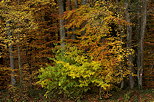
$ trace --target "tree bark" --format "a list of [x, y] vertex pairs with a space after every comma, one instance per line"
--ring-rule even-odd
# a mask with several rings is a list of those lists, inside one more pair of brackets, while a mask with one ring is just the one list
[[72, 10], [71, 1], [72, 0], [68, 0], [68, 10]]
[[147, 6], [148, 0], [142, 0], [142, 5], [141, 12], [142, 18], [141, 16], [141, 21], [140, 28], [141, 26], [140, 31], [140, 37], [138, 51], [138, 64], [137, 62], [138, 66], [137, 64], [138, 68], [137, 72], [138, 82], [138, 86], [141, 90], [142, 88], [142, 80], [143, 70], [143, 66], [144, 54], [143, 56], [144, 50], [143, 51], [144, 45], [144, 37], [146, 28], [147, 16]]
[[7, 21], [6, 24], [7, 31], [8, 39], [10, 40], [9, 43], [9, 54], [10, 62], [10, 66], [12, 71], [11, 72], [11, 85], [15, 86], [16, 82], [14, 68], [15, 70], [14, 63], [13, 51], [12, 40], [12, 35], [10, 26], [11, 24], [10, 25], [11, 21]]
[[[20, 78], [20, 86], [22, 89], [22, 73], [21, 60], [20, 47], [19, 43], [20, 43], [19, 41], [17, 46], [18, 56], [18, 64], [19, 72], [20, 76], [19, 74]], [[18, 32], [18, 38], [20, 41], [20, 34]], [[17, 1], [18, 5], [20, 5], [20, 0]]]
[[74, 0], [75, 6], [75, 8], [78, 8], [78, 0]]
[[[131, 73], [129, 76], [129, 78], [130, 88], [133, 89], [134, 87], [134, 83], [135, 85], [134, 79], [132, 75], [134, 71], [133, 68], [132, 63], [133, 63], [132, 59], [133, 61], [132, 55], [129, 55], [128, 58], [127, 64], [129, 69]], [[127, 48], [129, 49], [133, 48], [131, 47], [132, 45], [132, 27], [133, 26], [129, 25], [127, 27]], [[126, 12], [125, 11], [126, 21], [130, 23], [131, 22], [130, 17], [129, 11], [128, 10], [129, 4], [126, 0], [125, 2]]]
[[65, 45], [65, 40], [64, 42], [65, 38], [65, 34], [64, 21], [62, 17], [63, 17], [63, 14], [65, 10], [65, 5], [64, 7], [65, 3], [64, 5], [65, 2], [62, 0], [58, 0], [59, 8], [59, 12], [60, 18], [59, 22], [60, 28], [60, 35], [61, 47], [64, 47]]
[[[17, 47], [18, 51], [18, 65], [20, 76], [20, 88], [22, 85], [22, 73], [21, 60], [20, 49], [20, 45], [18, 43]], [[19, 40], [20, 36], [18, 33], [18, 38]]]
[[82, 5], [85, 5], [87, 2], [87, 0], [82, 0]]

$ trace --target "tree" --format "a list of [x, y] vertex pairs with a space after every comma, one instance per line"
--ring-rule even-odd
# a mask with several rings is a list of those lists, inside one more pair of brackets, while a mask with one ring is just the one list
[[[119, 26], [127, 26], [128, 22], [114, 15], [112, 9], [114, 6], [107, 2], [103, 2], [99, 1], [101, 2], [96, 2], [94, 6], [87, 5], [83, 5], [76, 9], [65, 13], [65, 17], [66, 23], [66, 29], [72, 28], [70, 29], [76, 28], [75, 31], [69, 31], [70, 34], [76, 34], [77, 38], [72, 42], [68, 42], [65, 46], [65, 50], [62, 54], [60, 49], [55, 51], [55, 58], [50, 59], [53, 60], [54, 64], [40, 69], [40, 73], [39, 78], [41, 79], [37, 82], [47, 89], [46, 95], [53, 93], [57, 95], [67, 95], [69, 98], [73, 94], [78, 94], [75, 96], [79, 96], [91, 89], [91, 86], [98, 88], [102, 87], [100, 91], [108, 91], [112, 89], [114, 85], [119, 83], [131, 72], [124, 66], [120, 66], [121, 63], [124, 63], [124, 59], [131, 54], [131, 49], [128, 54], [125, 49], [122, 45], [121, 36], [120, 30], [119, 32], [118, 29], [123, 29]], [[112, 30], [113, 30], [110, 26], [110, 24], [115, 24], [117, 28], [113, 35]], [[77, 93], [76, 89], [80, 89]], [[84, 31], [86, 33], [81, 33]]]
[[85, 5], [87, 2], [87, 0], [82, 0], [82, 5]]
[[[17, 1], [9, 2], [3, 2], [2, 0], [1, 5], [0, 11], [3, 23], [4, 22], [10, 21], [12, 22], [7, 25], [7, 30], [6, 32], [5, 26], [7, 24], [1, 23], [1, 33], [0, 33], [3, 39], [5, 44], [12, 45], [11, 49], [13, 49], [13, 53], [11, 50], [11, 55], [13, 54], [14, 62], [14, 66], [16, 69], [16, 86], [23, 84], [21, 85], [25, 86], [20, 89], [25, 90], [22, 92], [28, 92], [28, 88], [32, 87], [32, 81], [34, 81], [36, 75], [32, 74], [37, 71], [38, 67], [45, 65], [44, 62], [45, 64], [48, 60], [44, 57], [46, 56], [51, 57], [52, 52], [50, 54], [53, 44], [54, 40], [56, 39], [57, 29], [58, 23], [57, 25], [58, 20], [57, 18], [52, 16], [52, 20], [47, 17], [47, 15], [49, 16], [52, 10], [53, 13], [58, 10], [51, 7], [56, 4], [52, 1], [51, 3], [47, 1], [43, 2], [37, 1], [30, 1], [28, 0], [24, 2], [20, 2], [20, 6], [18, 3], [17, 5]], [[7, 31], [11, 33], [12, 34], [10, 38], [6, 38], [6, 36]], [[6, 64], [3, 66], [10, 66], [6, 63], [8, 62], [7, 57], [10, 57], [8, 56], [4, 57]], [[3, 54], [8, 55], [6, 49], [2, 49], [3, 53]], [[52, 8], [51, 10], [50, 11], [50, 7]], [[46, 49], [44, 48], [48, 48], [48, 50]], [[42, 11], [39, 13], [37, 12]], [[38, 51], [37, 53], [35, 52]], [[10, 70], [13, 71], [15, 70]], [[9, 76], [4, 76], [7, 77]]]
[[60, 31], [59, 30], [60, 34], [61, 46], [64, 47], [65, 45], [65, 41], [64, 43], [65, 37], [65, 30], [64, 25], [63, 14], [65, 10], [65, 5], [64, 7], [65, 0], [58, 0], [59, 8], [59, 13], [60, 21], [59, 19]]
[[10, 27], [11, 23], [10, 25], [11, 21], [7, 21], [6, 24], [7, 26], [6, 27], [8, 31], [7, 33], [8, 35], [8, 39], [10, 40], [9, 45], [9, 50], [10, 56], [9, 54], [10, 62], [10, 66], [12, 70], [11, 73], [11, 85], [13, 85], [14, 86], [16, 82], [14, 68], [15, 70], [14, 66], [14, 62], [13, 53], [12, 40], [11, 41], [12, 36], [11, 38], [12, 35]]
[[146, 28], [147, 16], [147, 6], [148, 0], [142, 0], [142, 6], [141, 11], [142, 17], [141, 15], [141, 20], [140, 31], [141, 29], [140, 33], [140, 37], [138, 51], [138, 68], [137, 72], [138, 82], [138, 87], [141, 88], [142, 88], [142, 79], [143, 71], [143, 67], [144, 63], [143, 65], [144, 61], [143, 63], [144, 59], [144, 55], [143, 57], [144, 49], [143, 50], [144, 46], [144, 37]]
[[[130, 68], [131, 74], [129, 75], [130, 87], [132, 90], [134, 87], [134, 83], [135, 85], [134, 79], [132, 75], [133, 74], [134, 74], [133, 64], [132, 66], [133, 62], [133, 59], [131, 54], [130, 56], [129, 54], [127, 63], [129, 70]], [[127, 36], [127, 40], [126, 44], [128, 49], [132, 49], [132, 34], [133, 36], [132, 31], [132, 26], [130, 25], [127, 26], [127, 32], [126, 30]], [[129, 6], [130, 3], [126, 0], [125, 2], [125, 6], [126, 10], [125, 11], [126, 21], [130, 23], [131, 23], [131, 20], [130, 15], [128, 10]]]

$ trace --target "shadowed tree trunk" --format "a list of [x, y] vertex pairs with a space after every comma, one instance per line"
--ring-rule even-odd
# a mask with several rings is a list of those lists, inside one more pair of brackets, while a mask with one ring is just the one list
[[[133, 89], [134, 87], [134, 83], [135, 85], [134, 79], [132, 75], [134, 71], [133, 69], [132, 62], [133, 64], [132, 59], [133, 61], [132, 55], [129, 55], [128, 58], [127, 64], [129, 69], [131, 73], [129, 76], [129, 78], [130, 88]], [[133, 26], [129, 25], [127, 27], [127, 48], [129, 49], [133, 48], [131, 47], [132, 45], [132, 27]], [[129, 10], [128, 12], [129, 4], [127, 0], [125, 2], [125, 9], [126, 7], [125, 14], [126, 20], [127, 22], [131, 22], [130, 17]]]
[[72, 0], [68, 0], [68, 10], [72, 10], [71, 1]]
[[[22, 73], [21, 60], [20, 47], [20, 43], [19, 41], [17, 46], [18, 56], [18, 64], [19, 72], [20, 76], [19, 74], [20, 80], [20, 87], [22, 87]], [[20, 34], [18, 32], [18, 38], [20, 41]], [[17, 1], [18, 5], [20, 5], [20, 0]]]
[[[18, 55], [18, 65], [20, 76], [20, 88], [22, 85], [22, 74], [21, 61], [20, 49], [20, 45], [19, 44], [17, 45]], [[18, 34], [18, 39], [20, 39], [20, 34]], [[17, 42], [19, 43], [21, 42]]]
[[59, 30], [60, 34], [61, 47], [64, 47], [65, 45], [65, 40], [64, 42], [65, 38], [65, 34], [64, 21], [62, 17], [65, 10], [65, 0], [58, 0], [59, 8], [59, 12], [60, 18], [59, 22], [60, 28], [60, 32]]
[[74, 0], [75, 6], [75, 8], [78, 8], [78, 0]]
[[11, 85], [13, 85], [13, 87], [16, 83], [15, 75], [14, 68], [15, 70], [14, 63], [13, 50], [12, 42], [12, 38], [11, 27], [11, 21], [7, 21], [6, 24], [7, 31], [8, 39], [10, 40], [9, 43], [9, 54], [10, 62], [10, 66], [12, 71], [11, 72]]
[[87, 2], [87, 0], [82, 0], [82, 5], [85, 5]]
[[141, 90], [142, 86], [142, 82], [143, 68], [143, 62], [144, 58], [143, 53], [144, 49], [143, 51], [144, 45], [144, 37], [146, 28], [147, 16], [147, 6], [148, 0], [142, 0], [141, 13], [142, 16], [141, 17], [140, 32], [140, 37], [138, 51], [138, 64], [137, 62], [138, 66], [137, 64], [138, 69], [137, 72], [138, 82], [138, 86]]

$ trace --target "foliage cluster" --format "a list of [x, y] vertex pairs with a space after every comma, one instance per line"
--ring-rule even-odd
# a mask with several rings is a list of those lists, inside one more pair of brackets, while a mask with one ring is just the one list
[[[154, 16], [152, 10], [152, 0], [149, 0], [149, 12], [148, 10], [147, 33], [142, 35], [141, 32], [146, 30], [145, 29], [146, 24], [141, 21], [146, 21], [146, 9], [143, 13], [145, 7], [144, 3], [148, 3], [146, 0], [100, 0], [0, 0], [0, 75], [0, 99], [1, 97], [1, 92], [4, 101], [28, 101], [32, 100], [41, 101], [51, 101], [50, 97], [55, 95], [55, 101], [59, 100], [59, 97], [79, 99], [86, 94], [95, 92], [96, 97], [94, 99], [95, 101], [103, 96], [104, 98], [108, 98], [112, 95], [108, 91], [113, 92], [112, 89], [120, 86], [121, 89], [126, 87], [137, 86], [137, 81], [142, 80], [142, 71], [140, 74], [140, 66], [142, 57], [141, 52], [143, 55], [143, 47], [145, 48], [144, 54], [146, 55], [144, 59], [144, 85], [152, 87], [153, 85], [153, 60], [154, 56], [153, 51], [153, 19]], [[123, 95], [118, 101], [132, 101], [131, 97], [136, 100], [141, 99], [139, 95], [135, 97], [131, 96], [137, 93], [131, 91]], [[145, 47], [140, 45], [144, 43], [144, 36], [145, 34]], [[140, 79], [135, 76], [133, 76], [136, 72]], [[138, 51], [133, 56], [134, 51]], [[38, 99], [35, 100], [36, 94]], [[45, 96], [42, 95], [46, 92]], [[86, 98], [91, 101], [92, 99]], [[133, 67], [139, 67], [136, 69]], [[129, 86], [125, 86], [129, 83]], [[136, 24], [131, 24], [132, 22]]]
[[[51, 54], [52, 44], [54, 42], [49, 40], [55, 40], [56, 38], [57, 30], [56, 30], [58, 25], [57, 22], [57, 18], [52, 15], [52, 19], [48, 16], [52, 13], [50, 12], [54, 13], [58, 9], [52, 9], [56, 6], [53, 0], [48, 0], [44, 1], [40, 0], [32, 0], [34, 1], [29, 0], [17, 2], [17, 0], [6, 0], [8, 1], [3, 0], [1, 1], [0, 2], [0, 34], [0, 52], [2, 56], [3, 62], [0, 63], [2, 65], [0, 69], [0, 73], [2, 73], [0, 77], [1, 83], [1, 89], [6, 89], [11, 90], [11, 87], [9, 87], [11, 76], [15, 76], [16, 82], [16, 87], [17, 91], [16, 92], [17, 96], [22, 95], [28, 95], [34, 84], [36, 79], [35, 77], [37, 73], [38, 68], [41, 66], [45, 65], [44, 63], [48, 61], [46, 57], [51, 57], [52, 53]], [[14, 62], [15, 69], [13, 69], [9, 68], [9, 47], [12, 46], [12, 51]], [[11, 75], [11, 72], [15, 72], [15, 75]], [[19, 67], [20, 64], [20, 69]]]
[[[121, 82], [123, 78], [130, 74], [129, 69], [125, 68], [124, 60], [128, 55], [132, 54], [131, 49], [127, 49], [123, 47], [123, 42], [121, 41], [122, 35], [118, 30], [129, 23], [116, 16], [112, 11], [113, 5], [109, 4], [106, 2], [96, 2], [95, 6], [84, 5], [75, 10], [65, 12], [65, 17], [66, 21], [69, 21], [65, 25], [67, 29], [76, 29], [73, 31], [68, 31], [68, 34], [76, 35], [77, 39], [72, 42], [66, 42], [68, 43], [63, 50], [55, 53], [54, 66], [49, 65], [45, 68], [41, 68], [39, 77], [40, 81], [37, 82], [47, 89], [47, 93], [54, 93], [59, 92], [56, 94], [62, 94], [69, 97], [74, 95], [78, 97], [89, 90], [93, 87], [102, 88], [103, 91], [108, 91], [115, 87], [114, 85]], [[111, 29], [110, 24], [114, 24], [118, 29]], [[112, 30], [116, 30], [116, 36], [113, 36]]]

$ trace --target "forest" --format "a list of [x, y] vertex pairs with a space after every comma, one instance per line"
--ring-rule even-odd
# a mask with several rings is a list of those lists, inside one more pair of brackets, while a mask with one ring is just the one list
[[0, 102], [154, 102], [154, 11], [154, 4], [153, 0], [0, 0]]

